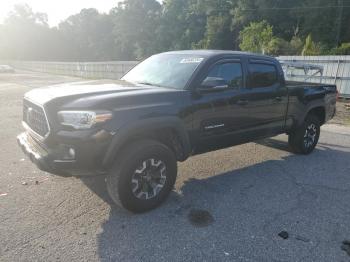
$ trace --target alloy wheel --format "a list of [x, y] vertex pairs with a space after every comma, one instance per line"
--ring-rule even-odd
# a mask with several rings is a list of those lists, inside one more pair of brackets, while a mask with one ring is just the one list
[[166, 182], [167, 177], [166, 176], [166, 166], [164, 162], [160, 160], [152, 159], [154, 158], [143, 161], [141, 165], [134, 171], [131, 182], [132, 186], [132, 192], [135, 197], [142, 200], [147, 200], [151, 199], [155, 197], [160, 193]]
[[304, 144], [305, 148], [309, 148], [313, 146], [315, 143], [317, 135], [317, 128], [315, 124], [310, 124], [306, 129], [304, 137]]

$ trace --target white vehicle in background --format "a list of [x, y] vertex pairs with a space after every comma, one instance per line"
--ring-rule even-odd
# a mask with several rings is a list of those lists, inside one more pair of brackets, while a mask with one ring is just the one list
[[8, 65], [1, 65], [0, 63], [0, 73], [15, 73], [15, 69], [12, 67]]

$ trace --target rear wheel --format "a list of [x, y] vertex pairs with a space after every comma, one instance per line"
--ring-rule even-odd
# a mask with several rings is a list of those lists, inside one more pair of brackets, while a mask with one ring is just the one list
[[295, 153], [304, 154], [309, 154], [313, 151], [317, 144], [319, 139], [320, 133], [320, 121], [317, 116], [313, 115], [308, 115], [305, 120], [304, 123], [297, 128], [289, 134], [289, 144]]
[[172, 189], [176, 180], [177, 170], [177, 161], [173, 152], [166, 146], [156, 141], [150, 140], [143, 140], [132, 144], [125, 150], [121, 153], [122, 157], [118, 160], [107, 176], [107, 189], [110, 196], [116, 204], [120, 205], [133, 212], [144, 212], [153, 209], [162, 203], [166, 198]]

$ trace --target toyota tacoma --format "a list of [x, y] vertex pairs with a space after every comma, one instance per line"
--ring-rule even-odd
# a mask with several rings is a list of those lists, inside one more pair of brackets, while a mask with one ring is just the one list
[[69, 175], [80, 176], [92, 174], [106, 174], [106, 184], [108, 192], [114, 202], [133, 212], [142, 212], [155, 208], [166, 198], [173, 187], [177, 176], [177, 162], [186, 160], [191, 156], [286, 133], [289, 137], [289, 144], [294, 153], [309, 154], [314, 150], [320, 136], [320, 127], [335, 115], [337, 90], [335, 85], [294, 82], [286, 82], [280, 63], [273, 57], [233, 51], [201, 50], [203, 51], [177, 51], [154, 55], [140, 63], [119, 80], [94, 80], [34, 89], [25, 94], [23, 102], [23, 125], [26, 131], [17, 137], [17, 141], [25, 153], [41, 170], [62, 176]]

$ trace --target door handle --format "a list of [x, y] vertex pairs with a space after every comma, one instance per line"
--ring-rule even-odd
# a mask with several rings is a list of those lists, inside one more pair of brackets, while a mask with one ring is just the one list
[[279, 102], [282, 101], [282, 97], [278, 96], [279, 97], [275, 97], [274, 100]]
[[239, 100], [238, 99], [237, 104], [243, 106], [248, 104], [248, 100]]

